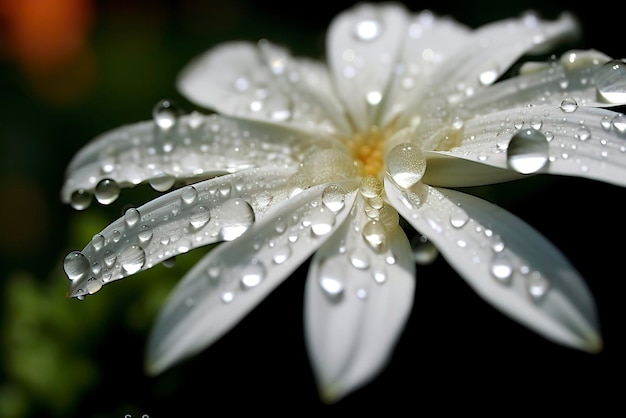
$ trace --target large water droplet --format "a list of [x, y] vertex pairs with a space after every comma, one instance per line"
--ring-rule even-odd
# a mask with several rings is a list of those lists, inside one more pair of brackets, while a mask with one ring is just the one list
[[92, 201], [92, 195], [90, 192], [80, 189], [75, 191], [71, 194], [70, 201], [70, 205], [76, 210], [83, 210], [89, 207]]
[[254, 287], [258, 285], [262, 282], [265, 277], [266, 272], [263, 264], [257, 261], [253, 261], [252, 263], [243, 268], [240, 278], [240, 283], [243, 288], [250, 288]]
[[184, 203], [188, 204], [192, 204], [196, 199], [198, 195], [197, 189], [193, 186], [187, 186], [182, 190], [181, 195], [181, 199]]
[[127, 227], [131, 227], [135, 225], [140, 219], [140, 215], [139, 211], [135, 208], [131, 208], [127, 209], [124, 215], [124, 220], [127, 226]]
[[370, 221], [362, 228], [362, 235], [365, 240], [372, 249], [377, 252], [383, 252], [385, 248], [386, 244], [386, 229], [381, 222], [374, 221]]
[[129, 275], [138, 272], [144, 266], [146, 258], [144, 250], [140, 246], [136, 245], [132, 245], [127, 247], [120, 253], [119, 257], [119, 261], [124, 272]]
[[369, 175], [362, 178], [359, 189], [361, 194], [368, 199], [372, 199], [376, 197], [380, 196], [383, 190], [383, 185], [381, 181], [372, 175]]
[[221, 225], [220, 235], [223, 240], [227, 241], [231, 241], [237, 238], [241, 235], [251, 226], [255, 219], [254, 211], [250, 205], [244, 200], [240, 198], [226, 200], [220, 207], [219, 221]]
[[330, 210], [335, 213], [339, 211], [344, 207], [345, 197], [346, 192], [342, 188], [337, 185], [332, 184], [326, 187], [322, 194], [322, 203]]
[[65, 257], [63, 265], [64, 270], [69, 279], [73, 281], [78, 280], [84, 277], [90, 270], [90, 265], [89, 261], [85, 255], [79, 251], [72, 251]]
[[205, 206], [199, 205], [192, 210], [189, 221], [191, 226], [195, 229], [199, 229], [203, 227], [208, 223], [211, 218], [211, 213], [209, 209]]
[[120, 191], [120, 187], [117, 182], [111, 179], [103, 179], [96, 185], [95, 192], [95, 197], [98, 202], [105, 205], [109, 204], [113, 202], [119, 197]]
[[164, 99], [157, 102], [153, 108], [153, 118], [158, 127], [164, 130], [170, 129], [176, 122], [180, 112], [178, 108], [171, 100]]
[[403, 143], [394, 147], [389, 153], [387, 157], [387, 171], [396, 184], [404, 188], [408, 188], [414, 185], [420, 181], [426, 169], [426, 161], [420, 149], [415, 145], [408, 143]]
[[522, 174], [526, 174], [535, 173], [543, 169], [549, 161], [549, 143], [543, 133], [531, 128], [518, 131], [512, 138], [507, 149], [507, 161], [510, 168]]
[[597, 70], [596, 77], [596, 87], [598, 100], [613, 104], [617, 104], [626, 103], [626, 63], [618, 60], [614, 60], [605, 64]]
[[578, 104], [574, 98], [569, 97], [564, 99], [563, 99], [560, 105], [560, 107], [562, 111], [567, 113], [571, 113], [577, 110], [578, 106]]

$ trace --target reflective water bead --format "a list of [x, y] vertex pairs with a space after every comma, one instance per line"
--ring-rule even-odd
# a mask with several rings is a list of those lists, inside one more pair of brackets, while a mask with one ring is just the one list
[[115, 263], [117, 259], [117, 258], [116, 254], [112, 251], [110, 250], [106, 250], [104, 254], [103, 259], [104, 262], [107, 267], [112, 267]]
[[95, 197], [98, 202], [105, 205], [109, 204], [113, 202], [119, 197], [120, 191], [120, 187], [117, 182], [111, 179], [103, 179], [96, 185], [95, 192]]
[[494, 257], [491, 263], [490, 270], [491, 274], [501, 283], [506, 284], [510, 283], [510, 280], [513, 274], [513, 266], [511, 260], [505, 255], [501, 253], [497, 253]]
[[79, 251], [71, 251], [65, 258], [63, 263], [63, 267], [65, 272], [69, 279], [73, 281], [83, 278], [90, 270], [90, 265], [89, 261], [85, 255]]
[[91, 244], [95, 251], [99, 251], [104, 245], [104, 240], [105, 242], [104, 236], [100, 234], [95, 234], [97, 235], [94, 235], [91, 241]]
[[144, 266], [146, 259], [145, 253], [142, 247], [135, 245], [130, 245], [121, 252], [119, 256], [119, 261], [123, 270], [127, 274], [133, 274], [139, 271]]
[[86, 289], [89, 294], [93, 294], [99, 291], [103, 286], [101, 282], [94, 277], [92, 277], [87, 281], [86, 285]]
[[153, 235], [151, 227], [148, 225], [142, 225], [139, 229], [138, 238], [141, 243], [145, 243], [149, 242], [152, 238]]
[[327, 234], [332, 231], [332, 229], [335, 223], [335, 215], [330, 211], [323, 208], [319, 208], [312, 213], [310, 220], [310, 225], [312, 233], [316, 236], [322, 236]]
[[623, 113], [618, 113], [618, 114], [614, 116], [612, 120], [612, 124], [613, 128], [621, 134], [623, 135], [626, 134], [626, 115], [622, 114]]
[[196, 199], [198, 195], [197, 189], [193, 186], [187, 186], [182, 190], [181, 195], [181, 199], [184, 203], [188, 204], [192, 204]]
[[544, 168], [549, 161], [549, 144], [544, 134], [540, 131], [530, 128], [518, 131], [512, 138], [507, 149], [507, 161], [510, 168], [522, 174], [528, 174], [537, 172]]
[[576, 111], [578, 107], [578, 104], [574, 98], [569, 97], [564, 99], [563, 99], [560, 105], [561, 110], [567, 113], [570, 113]]
[[547, 279], [542, 275], [539, 272], [535, 271], [527, 278], [527, 290], [529, 294], [533, 299], [537, 301], [543, 298], [549, 289], [549, 283]]
[[372, 271], [372, 276], [375, 282], [379, 284], [381, 284], [387, 281], [387, 275], [385, 271], [381, 270], [376, 270]]
[[70, 205], [76, 210], [83, 210], [89, 207], [91, 203], [92, 199], [92, 194], [86, 190], [80, 189], [75, 191], [71, 194], [70, 201]]
[[466, 225], [469, 220], [468, 214], [460, 207], [456, 207], [452, 212], [449, 219], [451, 225], [455, 228], [461, 228]]
[[348, 255], [350, 263], [352, 264], [352, 266], [358, 269], [365, 269], [369, 268], [370, 264], [369, 256], [363, 250], [359, 248], [354, 249], [350, 250]]
[[424, 156], [418, 146], [408, 143], [403, 143], [394, 147], [389, 153], [387, 157], [387, 171], [396, 184], [404, 188], [409, 188], [420, 181], [426, 169], [426, 161]]
[[363, 177], [360, 183], [360, 191], [363, 196], [367, 198], [374, 198], [380, 195], [383, 190], [383, 186], [382, 182], [372, 175], [367, 176]]
[[576, 131], [575, 134], [575, 138], [584, 141], [588, 140], [591, 136], [591, 133], [589, 129], [584, 126], [580, 126]]
[[266, 272], [263, 264], [255, 260], [252, 263], [243, 268], [240, 278], [240, 283], [243, 288], [250, 288], [254, 287], [258, 285], [262, 282], [265, 277]]
[[158, 127], [164, 130], [170, 129], [176, 122], [180, 112], [178, 108], [171, 100], [164, 99], [157, 102], [153, 108], [153, 113], [152, 111], [153, 118]]
[[323, 191], [322, 196], [322, 202], [327, 208], [333, 212], [338, 212], [344, 207], [345, 197], [346, 192], [342, 188], [335, 184], [327, 186]]
[[291, 247], [289, 245], [285, 245], [276, 249], [273, 255], [272, 261], [276, 264], [281, 264], [288, 260], [292, 253]]
[[365, 240], [371, 248], [375, 251], [380, 253], [380, 252], [384, 251], [386, 244], [386, 230], [384, 226], [381, 222], [374, 221], [370, 221], [362, 228], [362, 235]]
[[393, 231], [399, 224], [399, 214], [394, 207], [385, 203], [379, 211], [378, 220], [380, 221], [387, 231]]
[[596, 75], [596, 86], [598, 98], [607, 103], [616, 104], [626, 103], [626, 63], [618, 60], [613, 60], [598, 68]]
[[221, 224], [220, 235], [224, 241], [231, 241], [237, 238], [247, 230], [255, 221], [255, 217], [253, 209], [244, 199], [238, 198], [228, 200], [221, 205], [219, 209], [220, 210], [218, 222]]
[[226, 303], [230, 303], [234, 300], [236, 295], [234, 292], [230, 291], [226, 291], [222, 293], [220, 298], [222, 302]]
[[175, 183], [175, 177], [166, 174], [162, 174], [151, 179], [149, 181], [150, 186], [155, 190], [161, 192], [167, 191], [173, 187]]
[[135, 225], [140, 219], [140, 215], [139, 211], [135, 208], [131, 208], [127, 209], [124, 215], [124, 220], [127, 226], [127, 227], [131, 227]]
[[190, 225], [195, 229], [199, 229], [205, 226], [209, 222], [211, 218], [211, 214], [210, 209], [203, 205], [199, 205], [194, 207], [190, 214], [189, 221]]

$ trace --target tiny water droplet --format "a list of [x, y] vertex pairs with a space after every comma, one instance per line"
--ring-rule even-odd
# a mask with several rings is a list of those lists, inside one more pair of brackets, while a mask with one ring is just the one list
[[119, 256], [119, 260], [122, 268], [125, 273], [129, 275], [138, 272], [144, 266], [146, 259], [145, 253], [142, 247], [135, 245], [130, 245], [121, 252]]
[[371, 273], [373, 278], [376, 283], [381, 284], [387, 281], [387, 275], [385, 271], [381, 270], [375, 270]]
[[578, 106], [578, 104], [574, 98], [569, 97], [564, 99], [563, 99], [560, 105], [560, 107], [562, 111], [567, 113], [571, 113], [577, 110]]
[[389, 153], [387, 157], [387, 171], [396, 184], [403, 188], [409, 188], [419, 182], [423, 176], [426, 169], [426, 161], [424, 155], [416, 145], [408, 143], [403, 143], [394, 147]]
[[117, 182], [111, 179], [103, 179], [96, 185], [95, 192], [95, 197], [98, 202], [102, 204], [107, 205], [115, 201], [119, 197], [120, 191], [120, 187]]
[[549, 161], [549, 144], [544, 134], [534, 129], [531, 128], [518, 131], [512, 138], [507, 149], [507, 161], [510, 168], [522, 174], [536, 173], [543, 169]]
[[71, 194], [70, 201], [70, 205], [76, 210], [83, 210], [89, 207], [92, 201], [92, 194], [86, 190], [80, 189], [75, 191]]
[[63, 265], [64, 270], [69, 279], [73, 281], [78, 280], [84, 277], [90, 270], [90, 263], [86, 256], [79, 251], [72, 251], [65, 257]]
[[230, 291], [226, 291], [221, 294], [221, 301], [224, 303], [231, 303], [234, 299], [236, 295], [234, 292]]

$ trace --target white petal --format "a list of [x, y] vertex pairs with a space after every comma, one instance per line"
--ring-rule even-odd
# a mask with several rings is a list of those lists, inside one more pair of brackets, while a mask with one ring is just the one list
[[583, 280], [569, 262], [555, 247], [528, 225], [513, 215], [489, 203], [469, 195], [449, 190], [439, 190], [422, 185], [410, 191], [397, 189], [388, 178], [384, 183], [389, 198], [406, 220], [435, 244], [446, 259], [479, 295], [504, 313], [549, 339], [568, 346], [593, 352], [600, 351], [602, 344], [594, 301]]
[[[571, 51], [563, 55], [559, 61], [544, 63], [526, 63], [522, 68], [519, 75], [497, 83], [485, 89], [481, 90], [464, 102], [463, 106], [469, 111], [475, 114], [484, 114], [506, 109], [516, 108], [525, 106], [546, 105], [559, 106], [562, 101], [567, 98], [574, 98], [579, 105], [599, 107], [614, 106], [626, 102], [626, 93], [623, 86], [617, 86], [605, 83], [612, 81], [606, 79], [609, 73], [617, 71], [611, 69], [612, 64], [610, 57], [596, 51]], [[599, 79], [600, 85], [595, 81]]]
[[242, 42], [233, 42], [218, 46], [197, 57], [180, 73], [177, 83], [179, 91], [193, 102], [226, 115], [265, 120], [269, 122], [283, 124], [294, 124], [338, 133], [346, 136], [350, 130], [343, 108], [333, 93], [327, 68], [320, 63], [304, 59], [297, 59], [291, 56], [289, 52], [272, 44], [266, 40], [261, 40], [258, 45]]
[[359, 197], [359, 202], [353, 212], [357, 214], [346, 221], [333, 236], [314, 256], [305, 288], [305, 329], [307, 346], [322, 398], [327, 402], [333, 402], [366, 383], [377, 375], [389, 359], [411, 309], [414, 295], [414, 278], [415, 266], [409, 243], [401, 228], [386, 232], [384, 249], [374, 250], [363, 237], [363, 227], [368, 220], [363, 213], [363, 199]]
[[[567, 37], [571, 37], [579, 30], [572, 16], [565, 14], [553, 22], [542, 21], [530, 14], [520, 18], [499, 21], [481, 27], [471, 32], [458, 43], [456, 50], [447, 55], [448, 59], [442, 62], [429, 80], [430, 85], [441, 87], [436, 91], [429, 92], [446, 98], [449, 102], [456, 103], [473, 94], [478, 90], [494, 82], [523, 54], [534, 50], [548, 48]], [[410, 123], [416, 112], [423, 104], [424, 95], [418, 95], [401, 117], [399, 124]]]
[[[575, 176], [598, 180], [618, 185], [626, 185], [626, 116], [606, 109], [574, 105], [569, 108], [563, 107], [537, 106], [514, 109], [477, 117], [466, 122], [463, 127], [461, 145], [450, 150], [437, 153], [426, 152], [428, 168], [424, 179], [425, 183], [438, 186], [469, 186], [494, 183], [516, 177], [520, 174], [546, 173]], [[474, 172], [469, 166], [480, 164], [497, 168], [493, 170], [483, 169]]]
[[189, 250], [225, 240], [230, 241], [240, 236], [255, 222], [263, 218], [268, 211], [290, 198], [295, 188], [287, 179], [297, 170], [295, 166], [281, 168], [252, 169], [190, 185], [163, 195], [138, 208], [130, 208], [125, 215], [94, 236], [91, 242], [79, 253], [71, 253], [67, 261], [66, 270], [72, 280], [67, 296], [80, 297], [98, 290], [104, 285], [142, 271]]
[[117, 128], [96, 138], [77, 153], [68, 167], [61, 197], [64, 202], [71, 203], [78, 209], [87, 207], [93, 195], [104, 204], [116, 199], [120, 187], [130, 187], [148, 180], [158, 191], [163, 191], [174, 185], [175, 181], [197, 180], [270, 164], [274, 166], [294, 162], [302, 145], [312, 140], [309, 132], [257, 122], [230, 119], [215, 115], [207, 116], [193, 113], [178, 118], [176, 123], [164, 129], [153, 121], [142, 122]]
[[338, 15], [332, 22], [328, 32], [327, 43], [328, 59], [335, 81], [335, 86], [339, 96], [350, 113], [351, 119], [358, 131], [366, 132], [377, 119], [380, 106], [392, 74], [403, 39], [407, 32], [408, 15], [404, 7], [396, 4], [375, 5], [361, 4]]
[[[149, 341], [147, 365], [150, 372], [158, 373], [186, 357], [201, 351], [233, 327], [269, 293], [295, 270], [313, 252], [329, 238], [336, 227], [341, 224], [348, 214], [356, 192], [345, 195], [345, 206], [333, 212], [321, 204], [323, 192], [327, 186], [321, 185], [306, 190], [291, 199], [253, 226], [238, 240], [220, 245], [203, 259], [184, 277], [171, 294], [164, 308], [160, 313]], [[355, 185], [350, 182], [337, 183], [346, 190], [354, 189]]]

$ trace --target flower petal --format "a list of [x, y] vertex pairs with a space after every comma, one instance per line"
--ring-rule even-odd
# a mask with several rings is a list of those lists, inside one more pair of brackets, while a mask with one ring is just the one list
[[91, 242], [80, 252], [72, 252], [66, 260], [65, 269], [71, 281], [68, 297], [81, 297], [98, 291], [103, 285], [149, 268], [179, 254], [184, 253], [192, 249], [225, 240], [230, 241], [238, 237], [276, 205], [289, 199], [296, 186], [289, 185], [288, 179], [296, 170], [296, 165], [279, 168], [251, 169], [201, 182], [178, 189], [157, 198], [138, 208], [130, 208], [125, 215], [94, 236]]
[[[447, 98], [450, 103], [457, 103], [480, 89], [493, 83], [524, 53], [546, 49], [566, 38], [575, 36], [578, 30], [577, 23], [571, 15], [563, 14], [555, 22], [549, 22], [538, 19], [535, 15], [528, 14], [520, 18], [504, 20], [485, 25], [469, 33], [458, 43], [455, 51], [447, 55], [447, 59], [441, 62], [433, 76], [429, 80], [430, 86], [438, 86], [437, 91], [429, 91], [430, 95]], [[399, 121], [401, 125], [409, 124], [423, 104], [424, 94], [414, 95], [414, 101], [401, 116]]]
[[[623, 186], [626, 185], [626, 116], [601, 108], [578, 106], [573, 102], [565, 101], [561, 107], [543, 106], [534, 106], [508, 110], [477, 117], [466, 122], [463, 127], [461, 145], [448, 151], [426, 152], [428, 168], [424, 178], [425, 183], [437, 186], [470, 186], [495, 183], [524, 175], [536, 173], [546, 173], [584, 177]], [[497, 168], [492, 170], [483, 168], [474, 172], [470, 167], [477, 164]]]
[[[559, 106], [564, 99], [573, 98], [579, 105], [599, 107], [608, 107], [622, 104], [626, 101], [625, 80], [626, 64], [616, 61], [597, 51], [571, 51], [561, 56], [560, 60], [547, 63], [527, 63], [522, 66], [519, 75], [500, 82], [481, 90], [464, 102], [463, 106], [469, 111], [475, 114], [484, 114], [502, 110], [530, 106]], [[615, 84], [621, 80], [621, 85]]]
[[377, 119], [380, 106], [392, 74], [403, 40], [407, 32], [408, 14], [403, 6], [396, 4], [373, 5], [369, 4], [360, 4], [340, 14], [333, 20], [329, 29], [327, 40], [328, 61], [335, 80], [335, 86], [337, 93], [348, 110], [352, 121], [357, 131], [366, 132]]
[[242, 42], [232, 42], [218, 46], [195, 58], [179, 75], [177, 85], [180, 92], [193, 102], [226, 115], [265, 120], [269, 122], [283, 124], [293, 124], [348, 135], [350, 129], [344, 110], [334, 95], [326, 67], [320, 63], [304, 59], [296, 59], [287, 51], [274, 45], [265, 39], [256, 44]]
[[171, 294], [165, 306], [160, 313], [149, 341], [147, 367], [151, 373], [159, 373], [184, 358], [200, 351], [216, 340], [235, 325], [269, 293], [296, 269], [313, 252], [326, 241], [347, 216], [356, 192], [346, 194], [340, 206], [336, 200], [332, 211], [324, 203], [324, 191], [330, 186], [335, 192], [337, 186], [350, 190], [355, 188], [354, 182], [346, 181], [333, 186], [321, 185], [310, 188], [293, 197], [269, 216], [254, 224], [241, 239], [221, 245], [207, 255], [184, 277]]
[[62, 200], [78, 209], [84, 209], [90, 204], [93, 194], [99, 202], [105, 204], [114, 201], [119, 194], [120, 187], [129, 187], [148, 181], [156, 190], [165, 191], [174, 185], [176, 181], [199, 180], [254, 167], [269, 165], [277, 166], [296, 161], [303, 146], [317, 139], [309, 132], [260, 122], [231, 119], [216, 115], [205, 116], [197, 113], [171, 119], [171, 125], [164, 128], [160, 127], [163, 121], [147, 121], [117, 128], [98, 137], [78, 152], [67, 169], [66, 180], [61, 193]]
[[549, 242], [528, 225], [513, 215], [485, 201], [456, 191], [432, 188], [421, 184], [411, 190], [401, 190], [386, 178], [385, 185], [388, 196], [403, 217], [437, 246], [443, 256], [480, 296], [504, 313], [549, 339], [561, 344], [592, 352], [600, 351], [602, 345], [594, 301], [583, 280], [564, 256]]
[[368, 219], [363, 212], [363, 198], [359, 197], [353, 217], [344, 223], [328, 242], [316, 253], [311, 264], [305, 290], [305, 327], [307, 347], [323, 400], [327, 402], [334, 402], [371, 380], [385, 365], [389, 359], [411, 309], [414, 296], [414, 282], [415, 266], [409, 243], [401, 228], [382, 232], [385, 242], [382, 248], [374, 249], [364, 236]]

